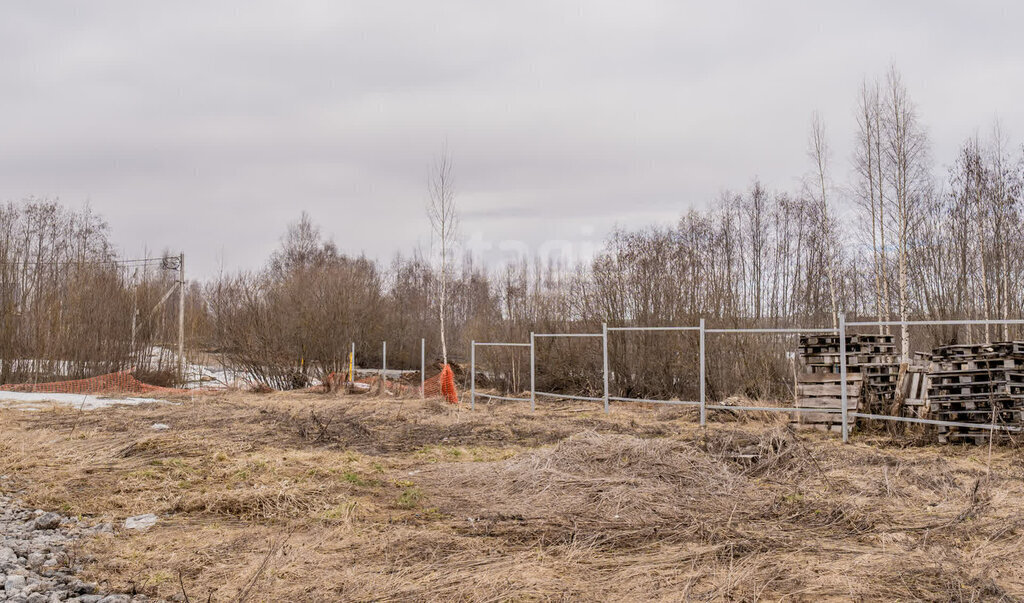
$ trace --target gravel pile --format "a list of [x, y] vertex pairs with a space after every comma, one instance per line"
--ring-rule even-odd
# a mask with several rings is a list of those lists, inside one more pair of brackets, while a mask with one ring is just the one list
[[77, 520], [53, 513], [21, 508], [11, 497], [0, 495], [0, 601], [15, 603], [40, 603], [63, 602], [92, 603], [130, 603], [149, 600], [143, 595], [114, 594], [102, 592], [96, 584], [83, 582], [74, 576], [80, 568], [65, 550], [77, 538], [112, 531], [110, 523], [91, 526], [80, 525]]

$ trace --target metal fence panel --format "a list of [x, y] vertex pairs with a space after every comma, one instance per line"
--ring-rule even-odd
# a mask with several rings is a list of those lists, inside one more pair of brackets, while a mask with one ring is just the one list
[[558, 398], [570, 399], [572, 400], [591, 401], [602, 402], [604, 398], [594, 397], [580, 396], [556, 393], [548, 392], [536, 391], [535, 394]]
[[480, 346], [489, 347], [530, 347], [531, 355], [531, 393], [534, 388], [533, 383], [533, 339], [531, 333], [531, 343], [505, 342], [481, 342], [471, 341], [471, 361], [470, 380], [471, 410], [475, 410], [475, 400], [477, 396], [507, 400], [520, 400], [520, 398], [514, 398], [485, 394], [477, 394], [475, 390], [475, 358], [476, 348]]
[[[603, 323], [601, 333], [531, 333], [529, 343], [471, 342], [471, 366], [474, 376], [471, 380], [471, 397], [475, 400], [475, 350], [475, 346], [514, 346], [530, 348], [530, 395], [531, 411], [536, 410], [536, 395], [573, 400], [603, 402], [607, 413], [611, 401], [659, 404], [700, 406], [700, 426], [706, 426], [706, 410], [713, 410], [841, 414], [843, 443], [849, 442], [850, 419], [880, 420], [940, 426], [962, 427], [1013, 432], [1024, 431], [1020, 426], [958, 422], [872, 414], [849, 409], [846, 336], [850, 327], [979, 325], [1024, 325], [1024, 319], [880, 321], [863, 321], [847, 322], [844, 313], [839, 313], [839, 327], [788, 328], [706, 328], [704, 318], [696, 326], [610, 327]], [[772, 406], [737, 406], [706, 403], [706, 344], [705, 337], [706, 333], [739, 334], [777, 334], [834, 333], [840, 336], [840, 375], [842, 404], [840, 408], [778, 407]], [[699, 331], [699, 377], [700, 399], [696, 401], [677, 401], [611, 396], [609, 392], [609, 374], [607, 341], [608, 331]], [[582, 337], [603, 339], [603, 397], [596, 397], [536, 391], [536, 337]], [[513, 401], [523, 401], [527, 399], [479, 393], [483, 397]]]

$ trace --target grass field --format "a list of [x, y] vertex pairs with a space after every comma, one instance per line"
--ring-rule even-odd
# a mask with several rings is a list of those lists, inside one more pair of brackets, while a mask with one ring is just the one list
[[190, 601], [465, 600], [787, 600], [856, 599], [979, 600], [1024, 597], [1024, 454], [1018, 449], [921, 445], [915, 435], [860, 434], [847, 447], [828, 434], [796, 432], [770, 418], [741, 420], [718, 411], [705, 432], [697, 427], [689, 410], [619, 406], [606, 416], [595, 406], [551, 402], [532, 414], [526, 404], [479, 405], [474, 413], [433, 401], [340, 397], [311, 393], [257, 394], [234, 392], [178, 398], [177, 403], [92, 410], [0, 411], [0, 472], [26, 505], [120, 525], [127, 516], [155, 512], [162, 520], [145, 533], [123, 531], [82, 542], [75, 554], [86, 564], [85, 577], [113, 588]]

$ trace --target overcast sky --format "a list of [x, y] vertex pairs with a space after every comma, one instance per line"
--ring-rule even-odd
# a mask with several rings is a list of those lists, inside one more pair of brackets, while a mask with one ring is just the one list
[[55, 196], [72, 206], [88, 202], [106, 217], [124, 257], [139, 257], [145, 250], [184, 249], [193, 275], [212, 276], [222, 263], [228, 270], [257, 268], [276, 245], [286, 225], [306, 210], [345, 252], [384, 259], [430, 244], [424, 208], [429, 167], [446, 140], [455, 162], [464, 237], [503, 249], [539, 250], [545, 241], [565, 239], [582, 248], [598, 243], [612, 227], [672, 222], [689, 207], [708, 207], [724, 189], [743, 189], [757, 176], [770, 188], [796, 191], [808, 165], [806, 142], [811, 112], [821, 112], [833, 147], [836, 179], [843, 182], [849, 171], [856, 91], [863, 78], [884, 74], [890, 63], [898, 65], [930, 135], [938, 172], [949, 164], [958, 144], [999, 117], [1014, 143], [1024, 139], [1024, 11], [1019, 3], [869, 2], [458, 2], [413, 0], [398, 2], [55, 2], [6, 0], [0, 13], [0, 200]]

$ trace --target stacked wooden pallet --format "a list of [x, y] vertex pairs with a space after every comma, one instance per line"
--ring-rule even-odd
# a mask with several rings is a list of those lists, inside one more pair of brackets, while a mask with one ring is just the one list
[[862, 407], [875, 414], [890, 414], [895, 397], [899, 372], [895, 349], [894, 336], [886, 334], [865, 335], [852, 336], [853, 340], [852, 344], [857, 350], [854, 372], [863, 374], [865, 382], [862, 403]]
[[[841, 430], [841, 413], [834, 411], [842, 409], [841, 386], [840, 341], [838, 335], [801, 336], [799, 347], [802, 369], [797, 378], [797, 405], [802, 408], [822, 409], [821, 413], [816, 412], [794, 413], [794, 424], [825, 430]], [[887, 412], [894, 397], [898, 373], [898, 366], [893, 355], [895, 350], [892, 335], [846, 335], [847, 387], [847, 411]]]
[[912, 362], [901, 369], [898, 381], [898, 388], [901, 392], [902, 402], [901, 411], [902, 416], [917, 418], [926, 418], [928, 414], [928, 387], [931, 354], [916, 352]]
[[[1015, 341], [990, 344], [949, 345], [936, 348], [930, 356], [930, 384], [928, 390], [928, 403], [930, 418], [941, 420], [983, 425], [991, 423], [1018, 426], [1024, 425], [1024, 342]], [[987, 442], [989, 433], [987, 429], [962, 426], [939, 426], [939, 442], [965, 442], [980, 443]], [[996, 431], [996, 439], [1004, 439], [1010, 436], [1004, 431]]]

